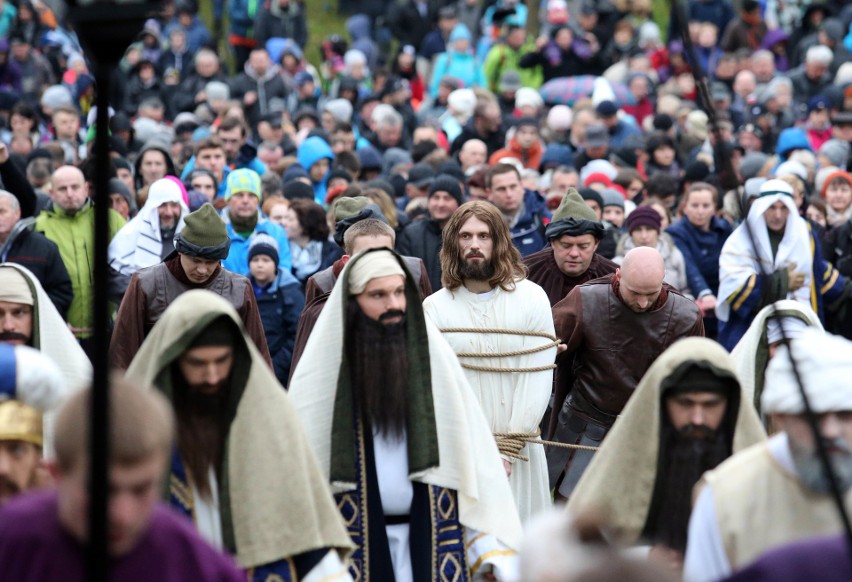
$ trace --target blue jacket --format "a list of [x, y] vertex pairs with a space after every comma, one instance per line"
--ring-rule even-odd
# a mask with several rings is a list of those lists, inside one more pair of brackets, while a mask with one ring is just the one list
[[227, 231], [231, 241], [228, 257], [222, 263], [223, 267], [232, 272], [248, 277], [250, 273], [248, 258], [248, 252], [251, 241], [256, 233], [264, 233], [269, 235], [278, 242], [279, 260], [279, 271], [285, 270], [289, 272], [291, 268], [291, 258], [288, 238], [283, 227], [266, 219], [260, 212], [257, 225], [252, 235], [246, 238], [235, 232], [229, 217], [229, 209], [225, 208], [221, 211], [221, 216], [226, 225]]
[[312, 182], [315, 194], [315, 201], [319, 204], [324, 206], [325, 202], [328, 178], [330, 172], [331, 164], [334, 160], [334, 154], [329, 144], [320, 137], [314, 136], [305, 140], [299, 147], [297, 153], [297, 157], [300, 165], [310, 174], [310, 168], [318, 161], [325, 158], [329, 160], [329, 171], [325, 174], [320, 182]]
[[265, 287], [259, 287], [253, 277], [249, 277], [252, 283], [267, 342], [272, 360], [275, 374], [281, 384], [286, 387], [289, 376], [298, 323], [305, 303], [305, 297], [298, 281], [289, 271], [279, 269], [276, 279]]
[[190, 25], [188, 28], [182, 27], [176, 17], [171, 20], [164, 30], [163, 35], [166, 39], [173, 29], [182, 29], [186, 37], [186, 45], [189, 52], [193, 54], [210, 42], [211, 38], [211, 34], [202, 21], [198, 16], [194, 16]]
[[228, 9], [231, 33], [244, 38], [254, 38], [254, 33], [253, 28], [258, 6], [262, 3], [260, 0], [230, 0]]
[[547, 239], [545, 235], [545, 229], [551, 218], [551, 213], [547, 210], [544, 198], [537, 192], [525, 188], [524, 203], [524, 213], [510, 230], [513, 243], [520, 252], [523, 257], [530, 255], [543, 249], [547, 244]]
[[622, 147], [626, 139], [631, 136], [641, 134], [642, 132], [637, 126], [622, 120], [619, 120], [613, 130], [610, 130], [610, 149], [618, 149]]
[[806, 133], [803, 129], [794, 127], [782, 130], [778, 138], [776, 149], [776, 154], [785, 161], [791, 152], [798, 149], [804, 149], [809, 151], [813, 151], [812, 147]]
[[714, 295], [718, 294], [719, 280], [719, 260], [723, 245], [732, 231], [731, 225], [726, 221], [717, 217], [713, 217], [709, 231], [703, 231], [693, 226], [687, 218], [683, 218], [671, 225], [666, 231], [672, 238], [685, 259], [687, 278], [691, 294], [696, 298], [708, 292]]
[[435, 65], [431, 84], [428, 92], [433, 98], [437, 97], [441, 80], [446, 74], [463, 82], [464, 87], [476, 86], [481, 87], [485, 86], [485, 78], [482, 70], [473, 54], [459, 53], [451, 50], [438, 55]]
[[[758, 311], [770, 303], [785, 297], [787, 293], [787, 276], [782, 272], [780, 277], [774, 273], [764, 274], [752, 274], [744, 285], [727, 300], [732, 304], [728, 322], [719, 321], [719, 332], [718, 341], [730, 352], [745, 334]], [[813, 264], [810, 306], [817, 314], [825, 326], [823, 305], [826, 301], [830, 303], [838, 299], [844, 292], [845, 278], [828, 262], [823, 259], [820, 240], [811, 229], [810, 233]]]
[[[227, 179], [231, 169], [226, 165], [223, 170], [223, 179], [218, 183], [217, 190], [217, 197], [224, 197], [227, 190]], [[195, 168], [195, 156], [193, 155], [185, 165], [180, 177], [181, 181], [185, 182], [191, 173]]]

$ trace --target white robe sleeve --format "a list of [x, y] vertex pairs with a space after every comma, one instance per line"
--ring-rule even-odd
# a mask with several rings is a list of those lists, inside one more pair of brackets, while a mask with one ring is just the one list
[[493, 573], [499, 582], [520, 582], [520, 561], [518, 553], [504, 545], [492, 534], [478, 532], [470, 528], [465, 528], [465, 546], [468, 565], [474, 582], [483, 581], [483, 576], [488, 573]]
[[332, 582], [351, 582], [352, 580], [348, 569], [341, 561], [336, 551], [330, 550], [326, 555], [300, 582], [319, 582], [323, 581]]
[[725, 551], [716, 515], [711, 485], [706, 484], [699, 495], [692, 512], [689, 524], [688, 535], [688, 542], [684, 562], [684, 581], [689, 582], [714, 582], [730, 575], [731, 567]]

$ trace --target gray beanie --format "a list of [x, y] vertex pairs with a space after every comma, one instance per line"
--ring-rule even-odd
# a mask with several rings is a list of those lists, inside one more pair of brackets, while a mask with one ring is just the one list
[[823, 144], [819, 149], [819, 153], [829, 159], [832, 165], [845, 170], [850, 152], [850, 146], [848, 142], [843, 141], [836, 139], [830, 139]]
[[743, 179], [747, 180], [755, 177], [769, 160], [769, 156], [760, 152], [750, 152], [743, 157], [740, 162], [740, 173]]
[[600, 194], [603, 200], [603, 207], [613, 206], [617, 206], [623, 209], [625, 208], [625, 200], [621, 193], [614, 189], [610, 188], [606, 188], [601, 191]]
[[347, 99], [339, 98], [326, 102], [324, 106], [324, 110], [330, 113], [337, 122], [351, 123], [353, 112], [353, 106]]
[[752, 198], [757, 198], [760, 194], [760, 190], [762, 186], [768, 180], [762, 177], [755, 177], [746, 180], [744, 185], [743, 202], [746, 206]]
[[73, 105], [74, 101], [71, 93], [69, 89], [62, 85], [54, 85], [47, 88], [42, 95], [40, 102], [41, 106], [54, 109], [67, 105]]

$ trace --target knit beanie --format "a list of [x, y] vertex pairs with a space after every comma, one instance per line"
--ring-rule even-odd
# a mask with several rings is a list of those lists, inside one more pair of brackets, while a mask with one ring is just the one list
[[739, 170], [741, 175], [744, 180], [756, 177], [759, 172], [766, 164], [769, 158], [769, 156], [764, 153], [758, 152], [750, 152], [741, 158]]
[[845, 180], [852, 188], [852, 175], [846, 172], [841, 170], [837, 170], [826, 177], [823, 183], [822, 189], [820, 193], [823, 199], [825, 199], [829, 185], [836, 179], [840, 179]]
[[585, 202], [576, 189], [570, 188], [557, 209], [552, 218], [552, 223], [564, 219], [572, 218], [582, 220], [597, 221], [597, 217], [595, 213]]
[[626, 220], [627, 232], [629, 233], [641, 226], [648, 226], [660, 233], [662, 221], [658, 212], [653, 208], [649, 206], [640, 206], [632, 211], [628, 216]]
[[260, 177], [254, 170], [244, 168], [232, 171], [228, 176], [227, 181], [227, 187], [224, 200], [228, 201], [234, 193], [241, 192], [248, 192], [255, 195], [260, 200], [262, 200], [262, 190]]
[[819, 149], [819, 153], [827, 158], [831, 161], [831, 165], [843, 168], [846, 166], [850, 152], [850, 143], [836, 139], [832, 139], [825, 142]]
[[271, 258], [276, 267], [279, 263], [279, 249], [277, 241], [272, 237], [265, 233], [257, 233], [252, 238], [249, 246], [248, 257], [249, 264], [253, 258], [258, 255], [265, 255]]
[[327, 101], [324, 106], [324, 110], [330, 113], [335, 120], [335, 121], [347, 123], [351, 122], [353, 113], [353, 106], [347, 99], [339, 98]]
[[616, 189], [607, 188], [600, 192], [600, 195], [603, 201], [602, 209], [610, 206], [618, 206], [623, 210], [625, 207], [625, 199]]
[[364, 196], [359, 196], [355, 197], [343, 197], [336, 200], [332, 208], [333, 215], [335, 222], [335, 231], [333, 239], [342, 249], [344, 245], [344, 236], [347, 229], [354, 224], [366, 219], [378, 219], [387, 224], [387, 220], [379, 207], [368, 198]]
[[[581, 188], [578, 192], [581, 197], [584, 201], [592, 200], [596, 202], [601, 210], [603, 209], [604, 203], [602, 196], [599, 192], [591, 188]], [[593, 214], [595, 212], [592, 210]]]
[[283, 188], [283, 195], [287, 200], [292, 201], [299, 199], [304, 199], [314, 201], [315, 197], [314, 189], [300, 180], [291, 180], [284, 183]]
[[131, 217], [136, 214], [137, 210], [135, 199], [126, 184], [118, 178], [111, 178], [109, 182], [109, 194], [119, 194], [124, 198], [128, 205]]
[[223, 260], [227, 258], [231, 242], [225, 224], [212, 205], [207, 203], [197, 210], [187, 215], [184, 220], [185, 226], [174, 238], [174, 245], [177, 252], [188, 255], [209, 260]]
[[456, 200], [459, 206], [460, 206], [464, 203], [463, 194], [460, 186], [458, 180], [448, 175], [439, 175], [432, 183], [429, 188], [427, 196], [430, 198], [434, 194], [439, 191], [447, 193]]

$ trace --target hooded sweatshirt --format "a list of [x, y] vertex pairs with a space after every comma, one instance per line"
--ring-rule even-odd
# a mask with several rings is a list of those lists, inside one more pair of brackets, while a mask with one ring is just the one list
[[[305, 140], [298, 149], [297, 155], [299, 163], [310, 175], [310, 168], [317, 162], [322, 159], [329, 159], [329, 170], [331, 164], [334, 160], [334, 154], [328, 143], [320, 137], [314, 136]], [[325, 201], [329, 172], [326, 172], [321, 181], [317, 182], [312, 181], [312, 185], [315, 193], [315, 201], [321, 205], [325, 205]]]

